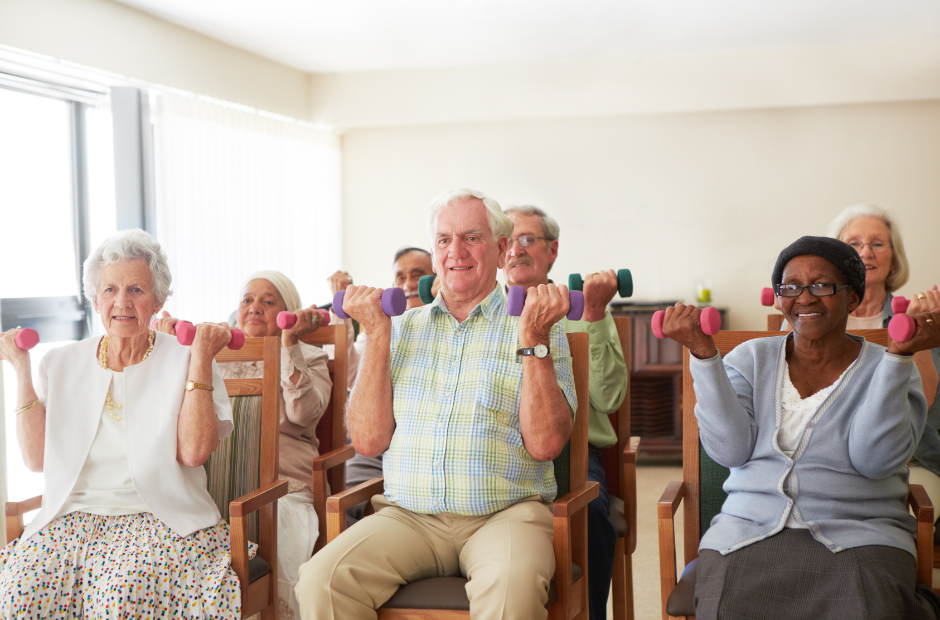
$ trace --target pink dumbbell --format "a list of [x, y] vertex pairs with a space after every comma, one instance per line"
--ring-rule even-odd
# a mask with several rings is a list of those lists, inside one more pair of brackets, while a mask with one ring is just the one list
[[[280, 329], [289, 329], [293, 327], [296, 322], [296, 316], [293, 312], [283, 311], [277, 315], [277, 324]], [[318, 309], [320, 316], [318, 323], [320, 325], [329, 325], [331, 319], [328, 311], [322, 309]]]
[[[719, 312], [713, 307], [705, 307], [700, 314], [700, 323], [703, 331], [706, 335], [713, 336], [719, 332], [721, 325], [721, 318]], [[656, 337], [660, 339], [665, 338], [662, 327], [665, 316], [665, 310], [655, 311], [652, 318], [651, 327], [653, 332]]]
[[23, 351], [27, 351], [33, 348], [39, 341], [39, 337], [37, 331], [31, 328], [24, 328], [14, 337], [14, 342], [19, 349]]
[[774, 302], [775, 294], [772, 288], [768, 287], [764, 287], [761, 291], [760, 296], [760, 301], [763, 306], [773, 306]]
[[[382, 296], [382, 308], [386, 315], [390, 317], [399, 316], [406, 310], [407, 302], [404, 290], [396, 287], [384, 289]], [[343, 302], [346, 291], [339, 291], [334, 295], [332, 307], [333, 312], [341, 319], [346, 319], [351, 317], [343, 311]]]
[[[507, 297], [507, 313], [511, 316], [521, 316], [526, 297], [526, 289], [521, 286], [510, 286]], [[578, 290], [569, 290], [569, 297], [570, 309], [566, 316], [570, 320], [580, 320], [583, 314], [584, 306], [584, 296], [582, 291]]]
[[888, 327], [888, 332], [893, 341], [901, 343], [909, 341], [913, 336], [916, 330], [916, 323], [913, 317], [907, 314], [901, 313], [893, 316], [889, 322]]
[[892, 311], [895, 315], [904, 314], [907, 310], [910, 304], [909, 300], [902, 296], [894, 296], [891, 303]]
[[[190, 321], [180, 320], [175, 325], [176, 336], [179, 343], [186, 346], [191, 346], [195, 336], [196, 330], [195, 326]], [[232, 338], [227, 347], [232, 350], [238, 350], [245, 344], [245, 336], [243, 331], [237, 328], [232, 328], [231, 331]]]

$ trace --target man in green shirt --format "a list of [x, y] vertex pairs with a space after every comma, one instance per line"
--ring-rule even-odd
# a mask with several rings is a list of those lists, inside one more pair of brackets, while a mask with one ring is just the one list
[[[590, 345], [590, 364], [589, 479], [600, 483], [600, 496], [589, 504], [588, 517], [589, 596], [591, 620], [605, 619], [613, 566], [617, 535], [609, 519], [609, 499], [604, 471], [600, 456], [600, 449], [616, 445], [618, 438], [607, 415], [619, 409], [626, 394], [627, 374], [623, 353], [614, 321], [607, 307], [617, 290], [617, 279], [613, 270], [588, 275], [584, 282], [585, 310], [581, 321], [572, 321], [562, 318], [565, 333], [588, 332]], [[509, 243], [504, 270], [507, 286], [519, 285], [527, 288], [549, 283], [548, 273], [558, 254], [559, 227], [556, 221], [536, 206], [509, 207], [505, 212], [515, 223]]]

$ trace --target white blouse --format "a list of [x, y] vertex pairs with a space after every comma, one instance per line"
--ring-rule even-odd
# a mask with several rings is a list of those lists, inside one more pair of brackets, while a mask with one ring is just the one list
[[[835, 389], [845, 372], [834, 382], [829, 386], [803, 399], [790, 379], [789, 370], [789, 365], [785, 363], [785, 368], [781, 407], [781, 420], [777, 436], [777, 444], [781, 451], [788, 457], [792, 458], [798, 447], [806, 427], [819, 408]], [[785, 524], [787, 528], [807, 529], [806, 525], [795, 520], [792, 510]], [[783, 489], [788, 490], [786, 480]]]
[[[122, 515], [146, 512], [147, 508], [137, 492], [132, 479], [124, 434], [123, 420], [115, 420], [108, 412], [107, 405], [103, 403], [96, 435], [80, 474], [69, 496], [57, 516], [61, 516], [78, 511], [99, 515]], [[112, 372], [111, 397], [113, 403], [120, 405], [125, 402], [124, 387], [124, 373]], [[123, 409], [114, 408], [114, 416], [123, 417]]]

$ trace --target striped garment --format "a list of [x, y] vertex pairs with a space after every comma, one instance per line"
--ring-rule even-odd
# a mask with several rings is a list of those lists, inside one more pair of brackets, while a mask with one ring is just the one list
[[[552, 462], [537, 462], [524, 448], [519, 419], [522, 364], [516, 353], [518, 346], [518, 319], [507, 314], [506, 297], [499, 286], [459, 324], [448, 311], [440, 295], [431, 304], [409, 311], [392, 322], [391, 355], [390, 365], [396, 430], [383, 460], [386, 497], [409, 511], [425, 514], [447, 512], [465, 515], [486, 515], [502, 510], [527, 497], [538, 495], [546, 502], [555, 500], [556, 486]], [[558, 383], [573, 414], [577, 405], [570, 353], [562, 325], [556, 324], [551, 331], [549, 344]]]

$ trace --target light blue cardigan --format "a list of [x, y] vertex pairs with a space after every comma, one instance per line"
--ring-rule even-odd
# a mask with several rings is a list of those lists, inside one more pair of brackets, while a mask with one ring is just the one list
[[[720, 355], [705, 361], [691, 357], [690, 367], [697, 401], [695, 411], [704, 448], [714, 460], [732, 470], [723, 486], [729, 497], [701, 540], [700, 549], [711, 549], [726, 554], [780, 532], [792, 510], [795, 518], [808, 526], [813, 537], [833, 552], [866, 545], [888, 545], [916, 554], [914, 536], [916, 522], [906, 509], [908, 462], [918, 444], [926, 421], [926, 404], [919, 375], [911, 357], [889, 354], [885, 348], [852, 336], [863, 344], [861, 352], [808, 424], [792, 460], [781, 451], [776, 440], [780, 424], [786, 336], [753, 339], [736, 347], [723, 361]], [[789, 476], [789, 496], [782, 490]]]

